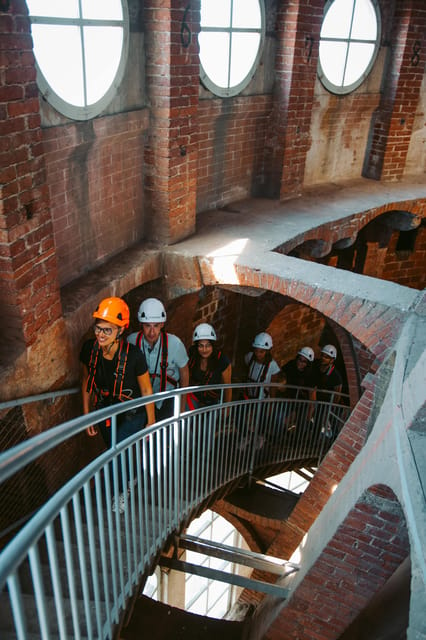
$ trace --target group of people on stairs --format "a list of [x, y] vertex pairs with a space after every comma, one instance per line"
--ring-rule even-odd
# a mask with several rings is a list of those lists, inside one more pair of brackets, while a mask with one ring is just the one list
[[[194, 328], [189, 355], [181, 339], [163, 329], [168, 318], [163, 303], [155, 298], [147, 298], [141, 304], [138, 311], [140, 330], [125, 336], [130, 320], [129, 306], [122, 298], [110, 297], [101, 301], [93, 313], [94, 323], [94, 337], [86, 341], [81, 348], [83, 413], [87, 414], [93, 410], [128, 400], [188, 386], [201, 386], [207, 389], [181, 395], [181, 411], [219, 403], [220, 393], [209, 386], [232, 383], [232, 367], [230, 359], [220, 350], [215, 329], [208, 323], [200, 323]], [[291, 397], [293, 385], [304, 388], [298, 392], [313, 400], [324, 399], [326, 392], [340, 393], [343, 379], [335, 366], [337, 351], [333, 344], [322, 347], [320, 359], [315, 361], [313, 348], [306, 346], [302, 347], [295, 358], [281, 368], [272, 356], [273, 340], [267, 332], [261, 332], [254, 337], [251, 351], [245, 355], [246, 383], [278, 383], [289, 386], [287, 397]], [[145, 427], [173, 415], [173, 398], [150, 403], [141, 408], [119, 414], [117, 418], [117, 443]], [[111, 425], [107, 420], [96, 426], [92, 425], [86, 430], [89, 436], [94, 437], [99, 431], [106, 445], [111, 446]], [[267, 387], [247, 386], [245, 394], [248, 399], [268, 394]], [[222, 400], [228, 403], [232, 398], [232, 388], [225, 388]], [[274, 394], [278, 388], [272, 387], [270, 393]]]

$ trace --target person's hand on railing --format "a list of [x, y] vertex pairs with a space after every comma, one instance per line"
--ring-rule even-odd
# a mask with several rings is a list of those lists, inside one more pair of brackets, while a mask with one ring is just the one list
[[94, 425], [90, 425], [86, 430], [86, 432], [89, 437], [93, 437], [97, 435], [98, 434], [98, 430], [96, 426]]

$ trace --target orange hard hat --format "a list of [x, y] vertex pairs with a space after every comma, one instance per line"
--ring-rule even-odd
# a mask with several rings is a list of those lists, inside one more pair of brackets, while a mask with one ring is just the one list
[[129, 308], [125, 301], [117, 297], [110, 297], [102, 300], [94, 312], [93, 317], [98, 319], [107, 321], [120, 327], [128, 328], [129, 322], [130, 315]]

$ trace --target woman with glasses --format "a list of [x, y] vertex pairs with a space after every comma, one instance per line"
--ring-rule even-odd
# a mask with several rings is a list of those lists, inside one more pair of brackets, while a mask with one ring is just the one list
[[[138, 347], [129, 344], [122, 334], [129, 324], [129, 308], [122, 298], [110, 297], [101, 301], [93, 314], [95, 321], [94, 328], [95, 338], [85, 342], [79, 354], [83, 369], [82, 394], [84, 415], [94, 409], [98, 409], [143, 396], [152, 395], [152, 387], [145, 357]], [[122, 413], [117, 416], [117, 443], [146, 426], [155, 423], [154, 406], [152, 402], [144, 407]], [[111, 421], [107, 420], [87, 428], [88, 436], [96, 436], [99, 430], [107, 446], [111, 445]], [[124, 510], [124, 498], [120, 498], [120, 511], [122, 502]]]

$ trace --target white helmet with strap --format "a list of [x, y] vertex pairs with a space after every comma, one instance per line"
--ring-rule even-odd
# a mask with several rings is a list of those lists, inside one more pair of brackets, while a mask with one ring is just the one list
[[309, 362], [313, 362], [315, 356], [314, 352], [312, 348], [307, 346], [304, 346], [299, 350], [298, 355], [302, 356], [303, 357]]
[[204, 340], [216, 341], [217, 337], [214, 328], [210, 324], [204, 323], [200, 323], [195, 329], [193, 333], [193, 339], [192, 337], [193, 342]]
[[273, 344], [272, 338], [269, 334], [265, 332], [260, 332], [262, 333], [257, 334], [252, 344], [252, 347], [266, 350], [270, 350], [272, 348]]
[[158, 323], [165, 322], [167, 317], [165, 309], [163, 303], [159, 300], [155, 298], [148, 298], [141, 303], [138, 312], [138, 319], [140, 323]]
[[337, 350], [335, 346], [333, 345], [328, 344], [324, 346], [323, 346], [321, 350], [321, 353], [323, 353], [328, 356], [334, 359], [336, 359], [337, 355]]

